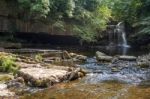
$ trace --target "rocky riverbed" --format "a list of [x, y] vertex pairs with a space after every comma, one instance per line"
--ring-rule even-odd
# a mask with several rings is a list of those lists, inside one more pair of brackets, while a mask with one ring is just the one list
[[16, 57], [15, 63], [16, 63], [18, 67], [19, 67], [16, 75], [12, 77], [12, 73], [10, 78], [0, 83], [3, 85], [7, 85], [5, 86], [4, 86], [2, 91], [1, 92], [1, 96], [6, 96], [10, 97], [15, 96], [21, 96], [27, 93], [33, 94], [41, 90], [41, 91], [48, 87], [49, 88], [56, 85], [56, 87], [58, 83], [71, 81], [76, 79], [83, 78], [83, 79], [79, 80], [84, 84], [96, 84], [105, 82], [110, 81], [128, 84], [143, 85], [149, 86], [150, 84], [149, 82], [150, 78], [150, 60], [150, 54], [139, 56], [138, 57], [132, 56], [122, 55], [110, 56], [105, 54], [105, 53], [97, 51], [95, 56], [94, 56], [90, 58], [86, 56], [79, 54], [74, 53], [70, 53], [66, 51], [58, 51], [54, 50], [51, 52], [46, 50], [45, 49], [43, 54], [43, 52], [37, 53], [33, 55], [13, 54], [9, 53], [5, 53], [5, 55], [11, 55]]
[[140, 57], [145, 58], [143, 59], [147, 60], [150, 58], [146, 56], [148, 55], [143, 55], [138, 57], [132, 56], [121, 56], [110, 56], [113, 57], [111, 61], [99, 61], [95, 56], [93, 57], [87, 58], [87, 59], [84, 64], [79, 64], [78, 67], [80, 67], [86, 70], [87, 71], [87, 75], [83, 78], [72, 82], [64, 83], [59, 84], [53, 87], [33, 94], [34, 95], [27, 94], [20, 98], [23, 99], [31, 98], [34, 99], [41, 99], [39, 98], [47, 99], [51, 98], [58, 99], [149, 99], [150, 97], [150, 67], [144, 67], [144, 68], [138, 65], [138, 64]]

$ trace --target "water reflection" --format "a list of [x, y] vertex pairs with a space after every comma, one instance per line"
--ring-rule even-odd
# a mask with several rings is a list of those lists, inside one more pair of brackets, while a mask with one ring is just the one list
[[112, 46], [110, 45], [106, 47], [106, 51], [107, 50], [109, 55], [117, 55], [115, 54], [123, 55], [127, 55], [130, 48], [129, 46]]

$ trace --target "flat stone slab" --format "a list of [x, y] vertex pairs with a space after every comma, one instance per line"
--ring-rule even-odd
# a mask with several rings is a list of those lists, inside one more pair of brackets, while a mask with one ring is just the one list
[[111, 62], [113, 58], [113, 57], [107, 55], [101, 52], [97, 51], [96, 54], [96, 58], [98, 61], [105, 62]]
[[29, 83], [33, 86], [42, 87], [46, 87], [54, 84], [55, 83], [61, 82], [68, 79], [68, 77], [70, 74], [71, 73], [65, 70], [52, 69], [42, 68], [32, 67], [28, 67], [30, 68], [23, 68], [19, 70], [18, 76], [23, 77], [25, 81], [27, 81]]
[[99, 56], [95, 58], [99, 61], [105, 61], [103, 62], [107, 61], [105, 62], [111, 62], [113, 58], [114, 57], [108, 56]]
[[134, 56], [128, 56], [122, 55], [124, 56], [119, 56], [118, 59], [121, 60], [132, 61], [136, 61], [137, 58]]

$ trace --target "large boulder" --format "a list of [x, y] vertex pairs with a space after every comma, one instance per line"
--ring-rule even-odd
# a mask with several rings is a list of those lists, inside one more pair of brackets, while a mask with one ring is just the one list
[[29, 67], [31, 68], [23, 68], [19, 70], [18, 75], [18, 76], [23, 77], [26, 82], [32, 86], [43, 87], [51, 86], [52, 84], [60, 82], [67, 79], [68, 75], [68, 72], [64, 70], [51, 69], [43, 68]]
[[108, 56], [105, 54], [101, 52], [97, 51], [96, 54], [96, 59], [101, 62], [111, 62], [113, 58], [114, 57]]
[[136, 61], [137, 57], [133, 56], [121, 55], [123, 56], [119, 56], [118, 58], [119, 60], [132, 61]]

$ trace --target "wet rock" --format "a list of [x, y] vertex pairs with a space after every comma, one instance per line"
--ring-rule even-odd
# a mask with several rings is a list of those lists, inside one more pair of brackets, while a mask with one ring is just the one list
[[150, 87], [150, 80], [145, 80], [147, 81], [143, 81], [138, 85], [142, 87], [147, 87], [145, 88]]
[[77, 68], [71, 72], [69, 76], [69, 79], [67, 80], [74, 80], [79, 78], [83, 78], [81, 77], [85, 76], [86, 73], [80, 68]]
[[136, 61], [136, 57], [134, 56], [130, 56], [122, 55], [124, 56], [119, 56], [118, 58], [119, 60], [132, 61]]
[[111, 69], [112, 72], [119, 72], [120, 71], [119, 68], [113, 67]]
[[99, 56], [98, 58], [97, 56], [97, 60], [103, 62], [111, 62], [112, 58], [111, 56]]
[[146, 68], [150, 67], [150, 63], [148, 62], [138, 62], [138, 66], [140, 66], [142, 68]]
[[15, 94], [15, 93], [10, 91], [7, 89], [7, 85], [5, 84], [0, 84], [0, 97], [8, 97], [16, 95]]
[[96, 59], [101, 62], [111, 62], [113, 58], [113, 57], [105, 55], [104, 53], [97, 51], [96, 54]]
[[146, 55], [139, 56], [137, 59], [138, 66], [143, 67], [141, 68], [146, 68], [150, 67], [150, 53]]
[[8, 88], [20, 88], [24, 86], [25, 86], [24, 79], [21, 77], [19, 77], [6, 83]]

